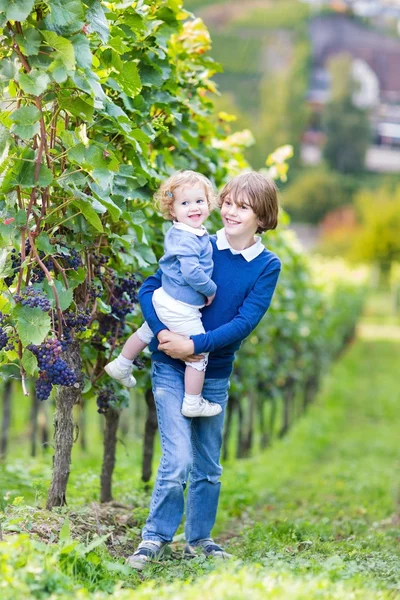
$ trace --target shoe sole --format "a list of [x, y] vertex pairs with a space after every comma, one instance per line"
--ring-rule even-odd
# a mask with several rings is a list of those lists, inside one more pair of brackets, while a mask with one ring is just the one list
[[134, 379], [134, 383], [130, 385], [123, 383], [123, 379], [119, 379], [114, 376], [110, 370], [108, 365], [107, 364], [104, 368], [104, 370], [109, 376], [117, 381], [119, 381], [124, 387], [131, 388], [135, 387], [137, 382], [135, 378], [132, 379]]
[[181, 412], [182, 415], [188, 418], [192, 418], [203, 417], [207, 418], [211, 417], [216, 416], [222, 412], [222, 410], [217, 413], [211, 415], [197, 414], [190, 414], [182, 409]]

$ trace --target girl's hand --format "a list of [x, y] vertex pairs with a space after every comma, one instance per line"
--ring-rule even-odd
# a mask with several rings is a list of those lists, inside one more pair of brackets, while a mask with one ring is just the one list
[[205, 306], [209, 306], [213, 301], [215, 299], [215, 295], [217, 294], [213, 294], [212, 296], [206, 298], [206, 301]]
[[163, 341], [159, 344], [158, 349], [164, 352], [173, 359], [180, 359], [185, 361], [189, 359], [190, 362], [201, 360], [202, 356], [194, 356], [194, 344], [192, 340], [184, 336], [169, 331], [167, 332], [163, 332]]

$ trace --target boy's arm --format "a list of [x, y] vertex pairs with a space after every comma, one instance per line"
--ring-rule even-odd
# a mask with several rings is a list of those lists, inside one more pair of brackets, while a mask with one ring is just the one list
[[144, 282], [140, 288], [138, 296], [142, 312], [147, 323], [155, 336], [157, 336], [160, 331], [168, 329], [158, 318], [152, 302], [152, 297], [155, 290], [161, 287], [161, 271], [160, 269], [153, 275], [148, 277]]
[[280, 261], [276, 260], [265, 273], [260, 276], [252, 290], [246, 298], [239, 310], [237, 315], [229, 322], [215, 329], [204, 334], [194, 335], [190, 337], [194, 344], [194, 354], [197, 355], [204, 352], [211, 352], [215, 350], [234, 343], [243, 341], [255, 328], [268, 309], [270, 305], [277, 283], [281, 268]]

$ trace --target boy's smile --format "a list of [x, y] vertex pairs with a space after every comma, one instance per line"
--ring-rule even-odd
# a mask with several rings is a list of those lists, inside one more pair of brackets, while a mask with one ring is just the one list
[[209, 215], [209, 208], [205, 189], [200, 185], [195, 187], [187, 186], [176, 188], [174, 192], [174, 201], [172, 207], [171, 214], [175, 220], [195, 228], [200, 228]]

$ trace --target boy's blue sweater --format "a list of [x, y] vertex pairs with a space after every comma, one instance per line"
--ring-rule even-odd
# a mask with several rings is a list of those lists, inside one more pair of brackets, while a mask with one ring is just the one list
[[[240, 254], [233, 254], [229, 249], [219, 250], [216, 245], [216, 236], [211, 236], [214, 266], [213, 279], [217, 286], [216, 296], [211, 305], [202, 309], [202, 320], [206, 333], [192, 336], [196, 354], [203, 352], [210, 352], [205, 378], [224, 378], [230, 376], [235, 355], [242, 342], [255, 328], [269, 307], [274, 292], [281, 268], [280, 260], [274, 253], [266, 249], [249, 262]], [[139, 299], [143, 314], [155, 336], [163, 329], [168, 329], [158, 318], [153, 308], [152, 297], [153, 291], [161, 286], [161, 274], [158, 270], [156, 274], [146, 279], [139, 292]], [[182, 361], [170, 358], [164, 353], [157, 350], [158, 342], [155, 338], [150, 345], [153, 361], [168, 363], [183, 372], [186, 367]]]
[[213, 269], [212, 256], [213, 252], [208, 233], [199, 236], [194, 233], [172, 226], [166, 234], [164, 242], [164, 254], [159, 263], [162, 274], [162, 287], [173, 299], [198, 307], [204, 306], [206, 298], [216, 293], [216, 286], [211, 277]]

